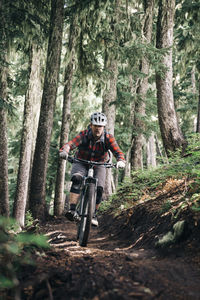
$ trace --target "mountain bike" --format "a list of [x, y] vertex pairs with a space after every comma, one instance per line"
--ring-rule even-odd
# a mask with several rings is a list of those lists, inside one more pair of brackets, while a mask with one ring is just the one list
[[97, 183], [98, 179], [94, 177], [94, 166], [103, 166], [106, 168], [112, 168], [116, 167], [116, 164], [90, 161], [84, 160], [70, 156], [66, 159], [71, 163], [78, 162], [88, 165], [88, 169], [87, 174], [83, 179], [82, 183], [81, 192], [76, 208], [74, 216], [74, 219], [77, 224], [77, 238], [80, 246], [87, 246], [91, 225], [92, 219], [94, 215], [95, 211], [96, 203]]

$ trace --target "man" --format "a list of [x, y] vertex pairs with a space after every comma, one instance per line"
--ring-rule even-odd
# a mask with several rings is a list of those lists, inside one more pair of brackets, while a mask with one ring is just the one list
[[[99, 162], [107, 162], [109, 158], [108, 150], [111, 150], [117, 161], [117, 168], [125, 168], [125, 160], [124, 155], [120, 149], [113, 135], [110, 134], [105, 131], [105, 127], [107, 123], [106, 115], [100, 112], [96, 112], [91, 115], [91, 120], [89, 128], [80, 132], [79, 134], [70, 141], [65, 144], [60, 150], [60, 157], [67, 159], [69, 151], [78, 148], [76, 155], [77, 158]], [[70, 210], [66, 214], [67, 218], [72, 221], [74, 213], [80, 192], [82, 178], [86, 175], [87, 171], [87, 166], [79, 162], [75, 162], [77, 163], [73, 163], [71, 174], [71, 178], [72, 184], [70, 191], [69, 201], [70, 205]], [[97, 193], [96, 206], [96, 212], [99, 207], [102, 200], [103, 191], [105, 184], [106, 172], [106, 168], [102, 166], [95, 166], [94, 171], [94, 177], [98, 179]], [[98, 226], [98, 221], [95, 212], [95, 215], [92, 220], [92, 225]]]

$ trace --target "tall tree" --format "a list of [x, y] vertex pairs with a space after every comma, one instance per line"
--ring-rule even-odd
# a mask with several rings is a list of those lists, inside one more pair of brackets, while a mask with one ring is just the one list
[[[68, 64], [65, 69], [64, 85], [63, 102], [63, 106], [62, 123], [60, 139], [60, 149], [68, 139], [69, 133], [71, 109], [72, 93], [72, 83], [74, 70], [75, 60], [75, 45], [77, 33], [76, 18], [74, 18], [70, 26], [69, 39], [69, 43], [67, 51], [67, 56], [70, 56]], [[64, 210], [65, 199], [64, 196], [65, 169], [66, 165], [66, 161], [59, 159], [58, 164], [55, 193], [54, 206], [54, 215], [58, 216], [62, 214]]]
[[185, 148], [186, 143], [179, 126], [176, 113], [174, 104], [173, 89], [172, 57], [173, 35], [174, 18], [175, 8], [175, 0], [159, 0], [159, 8], [157, 26], [157, 38], [156, 45], [158, 49], [168, 49], [168, 53], [163, 56], [162, 62], [165, 68], [164, 73], [156, 73], [157, 100], [159, 123], [163, 142], [166, 152], [169, 157], [170, 151], [174, 151], [179, 148]]
[[199, 92], [198, 96], [199, 98], [198, 105], [197, 120], [197, 125], [196, 132], [199, 133], [200, 133], [200, 79], [199, 82]]
[[[121, 4], [120, 0], [115, 0], [113, 4], [113, 15], [110, 21], [110, 29], [114, 37], [113, 41], [108, 46], [108, 48], [106, 44], [105, 57], [105, 69], [108, 74], [107, 82], [105, 83], [105, 87], [103, 95], [103, 99], [102, 110], [106, 114], [107, 118], [107, 124], [106, 128], [108, 132], [114, 135], [115, 118], [116, 112], [116, 103], [117, 89], [118, 67], [118, 59], [116, 51], [116, 45], [118, 48], [118, 45], [111, 44], [117, 42], [118, 44], [117, 28], [116, 28], [119, 20], [120, 10], [120, 4]], [[105, 200], [112, 192], [112, 176], [111, 169], [106, 169], [106, 182], [104, 190], [104, 194]]]
[[[104, 92], [103, 99], [103, 106], [102, 111], [106, 114], [107, 118], [107, 123], [106, 130], [110, 133], [114, 135], [115, 117], [115, 109], [116, 111], [115, 104], [117, 91], [116, 89], [117, 83], [118, 69], [118, 65], [117, 60], [112, 58], [108, 63], [107, 61], [107, 65], [106, 67], [110, 75]], [[104, 192], [105, 198], [106, 198], [111, 194], [112, 194], [112, 177], [111, 169], [107, 169], [106, 172], [106, 182]]]
[[41, 97], [41, 92], [40, 63], [40, 49], [33, 43], [30, 48], [30, 58], [29, 67], [30, 65], [29, 84], [25, 100], [24, 117], [21, 144], [20, 159], [18, 173], [17, 183], [17, 187], [13, 210], [13, 215], [22, 227], [24, 226], [25, 215], [25, 211], [27, 199], [29, 181], [29, 177], [31, 165], [32, 152], [34, 143], [33, 139], [34, 125], [35, 125], [37, 129], [37, 124], [34, 124], [34, 113], [37, 103], [40, 103]]
[[7, 114], [6, 110], [7, 98], [7, 59], [8, 39], [6, 29], [7, 27], [5, 14], [6, 10], [5, 1], [0, 1], [0, 171], [0, 215], [9, 216], [9, 207], [8, 184], [8, 163], [7, 132]]
[[45, 77], [40, 116], [34, 157], [31, 180], [30, 197], [30, 208], [33, 216], [41, 220], [45, 218], [46, 206], [45, 200], [46, 192], [46, 177], [50, 144], [53, 122], [58, 83], [58, 79], [60, 66], [60, 61], [62, 42], [64, 11], [64, 0], [52, 0], [51, 5], [51, 11], [50, 30]]
[[[140, 71], [143, 77], [139, 81], [137, 92], [137, 100], [135, 106], [133, 141], [131, 151], [131, 169], [139, 169], [143, 168], [143, 159], [142, 150], [144, 138], [143, 134], [145, 131], [145, 126], [143, 118], [145, 117], [145, 113], [146, 105], [145, 100], [148, 88], [149, 63], [148, 58], [144, 55], [141, 60]], [[151, 43], [152, 32], [152, 28], [154, 9], [154, 0], [143, 0], [144, 8], [144, 13], [145, 11], [143, 26], [142, 30], [143, 42], [149, 44]]]
[[[197, 119], [197, 126], [196, 131], [200, 130], [199, 128], [200, 118], [199, 96], [198, 87], [200, 80], [200, 54], [199, 45], [200, 15], [200, 5], [199, 1], [193, 0], [182, 0], [178, 2], [175, 18], [175, 29], [177, 53], [176, 64], [174, 70], [177, 75], [176, 82], [178, 83], [175, 92], [179, 91], [178, 95], [179, 101], [182, 102], [182, 106], [180, 110], [180, 113], [182, 121], [182, 127], [188, 130], [193, 131], [194, 125], [194, 118]], [[192, 78], [189, 78], [192, 72]]]

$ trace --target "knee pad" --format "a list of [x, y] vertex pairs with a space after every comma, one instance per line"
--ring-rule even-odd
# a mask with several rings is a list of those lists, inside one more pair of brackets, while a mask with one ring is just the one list
[[103, 191], [103, 187], [99, 186], [97, 188], [97, 195], [96, 200], [96, 204], [100, 204], [102, 200]]
[[77, 173], [75, 173], [72, 177], [71, 179], [72, 183], [72, 185], [70, 191], [70, 192], [78, 194], [80, 194], [80, 190], [82, 183], [83, 179], [82, 175], [81, 175]]

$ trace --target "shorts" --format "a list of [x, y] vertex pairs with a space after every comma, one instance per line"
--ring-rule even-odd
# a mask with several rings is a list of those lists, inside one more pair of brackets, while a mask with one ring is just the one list
[[[98, 179], [97, 184], [98, 188], [100, 185], [103, 189], [105, 185], [106, 173], [106, 168], [102, 165], [98, 165], [100, 166], [94, 166], [94, 178], [96, 178]], [[82, 175], [83, 177], [87, 176], [87, 172], [89, 167], [87, 167], [89, 166], [80, 162], [76, 162], [72, 164], [71, 177], [72, 179], [72, 177], [75, 173], [78, 174]]]

